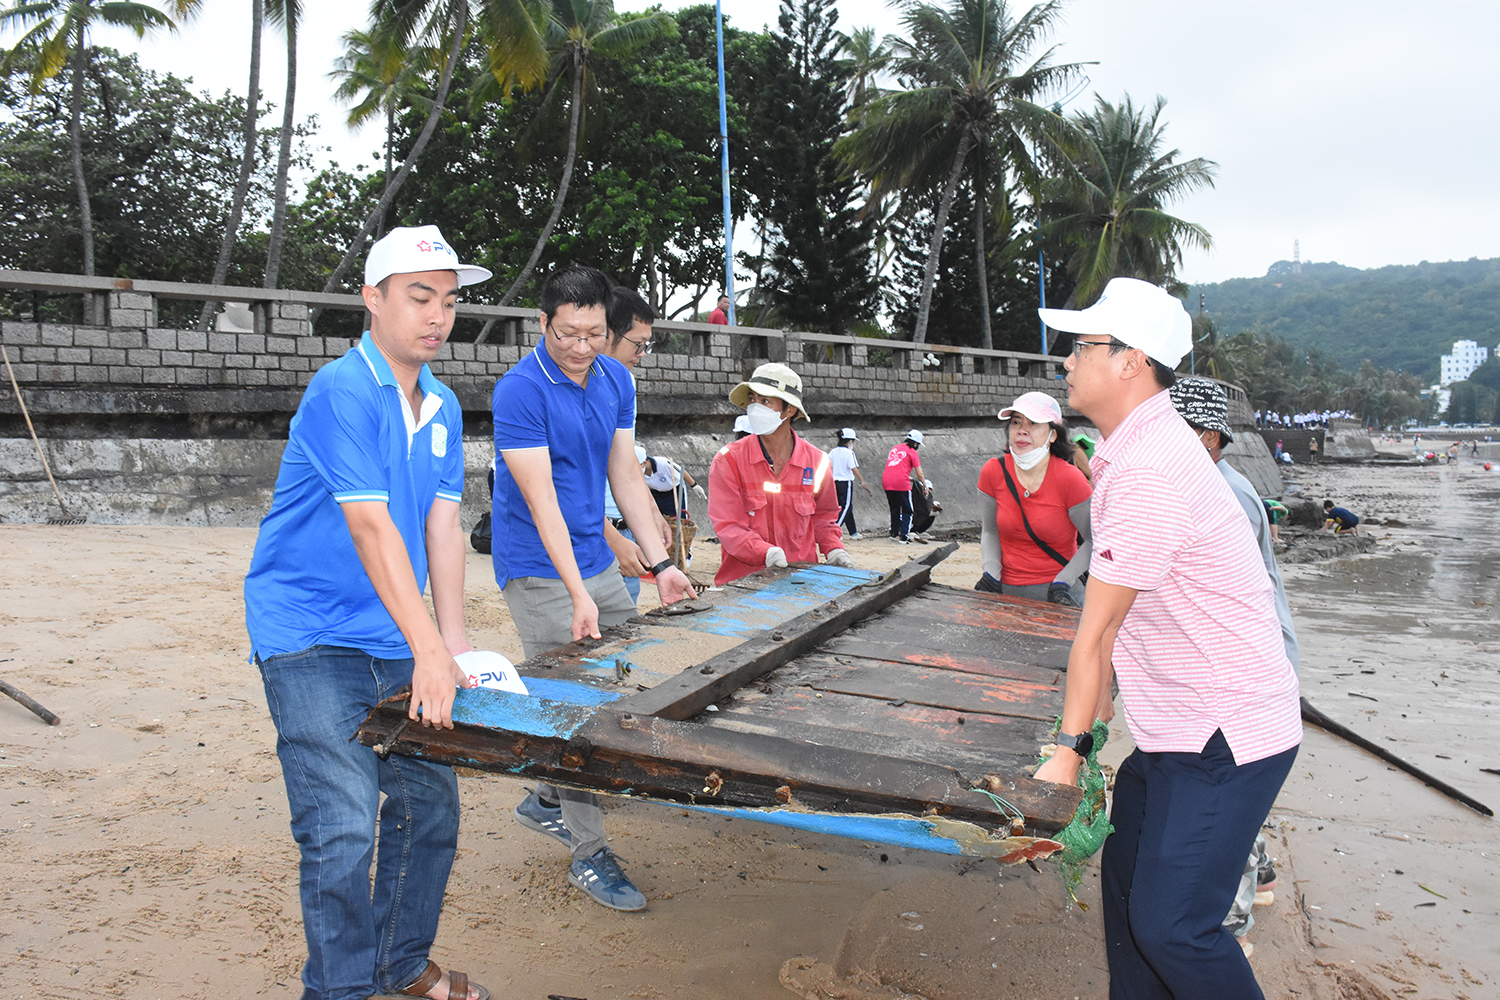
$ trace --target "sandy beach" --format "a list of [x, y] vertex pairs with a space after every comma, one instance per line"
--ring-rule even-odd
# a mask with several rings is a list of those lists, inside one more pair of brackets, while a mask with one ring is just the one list
[[[0, 993], [7, 997], [297, 997], [303, 951], [293, 846], [270, 720], [244, 632], [240, 587], [254, 541], [254, 529], [2, 525], [0, 536], [0, 675], [62, 717], [49, 728], [15, 702], [0, 697], [0, 955]], [[1094, 873], [1071, 909], [1055, 866], [999, 868], [993, 862], [905, 851], [622, 800], [609, 813], [612, 846], [652, 904], [640, 914], [601, 909], [568, 884], [566, 851], [512, 821], [523, 781], [466, 773], [459, 851], [433, 956], [506, 998], [810, 998], [814, 1000], [1102, 998], [1108, 994]], [[1371, 554], [1286, 567], [1287, 587], [1302, 647], [1303, 693], [1323, 712], [1493, 807], [1500, 803], [1495, 717], [1500, 708], [1500, 476], [1467, 459], [1451, 466], [1327, 465], [1288, 471], [1303, 497], [1330, 497], [1360, 514], [1379, 541]], [[1281, 878], [1273, 905], [1256, 909], [1253, 963], [1268, 998], [1477, 998], [1500, 996], [1500, 834], [1495, 823], [1343, 741], [1311, 727], [1267, 829]], [[471, 638], [518, 660], [521, 650], [485, 556], [469, 553], [466, 593]], [[919, 551], [875, 538], [849, 544], [858, 565], [887, 570]], [[977, 544], [966, 544], [935, 571], [936, 581], [967, 587], [979, 576]], [[718, 550], [700, 541], [693, 575], [710, 579]], [[1130, 745], [1119, 716], [1107, 758], [1118, 761]]]

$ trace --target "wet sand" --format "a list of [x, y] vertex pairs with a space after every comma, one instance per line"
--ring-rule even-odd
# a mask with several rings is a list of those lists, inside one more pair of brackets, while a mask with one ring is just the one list
[[[0, 674], [63, 717], [50, 729], [8, 699], [0, 699], [0, 905], [0, 993], [8, 997], [297, 996], [303, 954], [293, 847], [271, 726], [243, 632], [240, 586], [255, 534], [250, 529], [0, 526]], [[468, 972], [500, 998], [895, 998], [1102, 998], [1108, 994], [1093, 873], [1079, 891], [1089, 910], [1069, 909], [1055, 867], [1020, 868], [810, 835], [639, 802], [619, 802], [609, 814], [612, 845], [652, 904], [643, 914], [614, 914], [588, 901], [566, 882], [566, 851], [509, 818], [524, 783], [513, 778], [464, 776], [461, 844], [433, 957]], [[1326, 713], [1494, 807], [1500, 800], [1500, 753], [1493, 740], [1499, 691], [1500, 479], [1464, 462], [1450, 467], [1326, 466], [1291, 470], [1305, 497], [1326, 494], [1370, 520], [1398, 518], [1406, 527], [1376, 527], [1375, 553], [1285, 569], [1303, 653], [1304, 694]], [[1495, 824], [1340, 740], [1312, 728], [1270, 821], [1281, 880], [1274, 905], [1256, 909], [1253, 964], [1269, 998], [1495, 997], [1500, 976], [1500, 837]], [[470, 554], [467, 593], [474, 642], [518, 658], [520, 649], [484, 556]], [[860, 565], [886, 569], [921, 551], [876, 539], [850, 544]], [[967, 587], [979, 576], [977, 546], [967, 544], [937, 570], [937, 580]], [[694, 575], [710, 578], [717, 552], [700, 542]], [[1123, 758], [1129, 739], [1118, 731], [1107, 756]]]

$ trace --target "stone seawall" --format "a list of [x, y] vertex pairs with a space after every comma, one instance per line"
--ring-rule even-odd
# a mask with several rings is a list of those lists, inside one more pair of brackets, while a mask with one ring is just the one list
[[[315, 334], [311, 309], [360, 309], [358, 297], [219, 287], [130, 282], [0, 272], [0, 284], [49, 290], [87, 288], [101, 299], [108, 326], [0, 322], [0, 341], [9, 353], [29, 411], [68, 506], [95, 522], [253, 525], [266, 510], [291, 416], [313, 372], [351, 347], [350, 339]], [[726, 443], [736, 409], [727, 402], [729, 390], [765, 360], [785, 361], [800, 372], [813, 422], [798, 429], [826, 451], [842, 425], [858, 427], [861, 468], [874, 493], [856, 500], [863, 527], [878, 528], [888, 517], [878, 481], [886, 452], [914, 426], [927, 434], [922, 456], [952, 526], [978, 523], [973, 487], [981, 464], [1003, 447], [996, 412], [1022, 392], [1039, 390], [1057, 397], [1074, 423], [1085, 423], [1066, 406], [1061, 357], [786, 331], [658, 322], [658, 348], [638, 365], [639, 437], [653, 454], [671, 454], [702, 479], [715, 452]], [[484, 507], [484, 474], [492, 457], [488, 408], [494, 382], [541, 340], [535, 311], [460, 305], [469, 340], [453, 340], [431, 368], [457, 392], [466, 415], [466, 524]], [[0, 393], [0, 521], [37, 521], [56, 513], [56, 505], [12, 392]], [[255, 328], [245, 333], [158, 328], [156, 299], [252, 300]], [[1279, 475], [1253, 433], [1240, 435], [1228, 454], [1264, 494], [1281, 495]], [[1247, 428], [1254, 421], [1242, 389], [1228, 384], [1232, 425]], [[476, 343], [476, 319], [493, 323], [495, 339]]]

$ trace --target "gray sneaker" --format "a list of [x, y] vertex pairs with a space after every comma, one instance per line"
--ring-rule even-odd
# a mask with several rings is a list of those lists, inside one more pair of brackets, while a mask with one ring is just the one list
[[629, 912], [644, 910], [647, 905], [646, 897], [633, 885], [621, 869], [613, 853], [607, 848], [603, 848], [590, 858], [586, 859], [575, 858], [572, 862], [569, 875], [570, 881], [597, 902], [611, 909]]
[[531, 791], [528, 795], [514, 810], [514, 816], [523, 826], [553, 838], [570, 849], [572, 845], [571, 833], [563, 822], [560, 805], [549, 807], [542, 802], [535, 791]]

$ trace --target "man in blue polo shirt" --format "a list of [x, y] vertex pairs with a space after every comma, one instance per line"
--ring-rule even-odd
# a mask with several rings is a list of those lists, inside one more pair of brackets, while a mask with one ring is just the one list
[[[654, 508], [634, 453], [635, 391], [627, 366], [601, 353], [609, 333], [606, 315], [611, 283], [598, 269], [573, 266], [555, 271], [543, 284], [540, 296], [543, 342], [498, 381], [492, 401], [497, 462], [493, 506], [493, 566], [528, 658], [626, 620], [637, 613], [602, 531], [606, 479], [622, 516], [648, 561], [665, 604], [696, 595], [685, 575], [673, 565], [654, 527]], [[542, 784], [516, 808], [518, 821], [567, 845], [573, 854], [569, 880], [601, 904], [621, 910], [643, 910], [647, 901], [622, 872], [607, 844], [597, 795]]]
[[[461, 412], [457, 398], [426, 367], [449, 338], [459, 286], [488, 279], [490, 271], [461, 263], [435, 226], [395, 229], [370, 248], [362, 294], [371, 322], [359, 345], [315, 373], [292, 421], [270, 510], [262, 522], [245, 588], [248, 633], [265, 688], [290, 804], [292, 832], [300, 848], [301, 905], [309, 955], [304, 971], [304, 1000], [362, 1000], [374, 993], [484, 1000], [490, 995], [458, 972], [445, 973], [428, 959], [456, 846], [459, 798], [452, 768], [407, 757], [381, 758], [351, 738], [371, 707], [410, 684], [410, 719], [450, 729], [455, 690], [469, 684], [453, 657], [471, 648], [463, 622], [464, 538], [459, 519], [464, 474]], [[437, 621], [428, 615], [422, 594], [429, 579]]]

